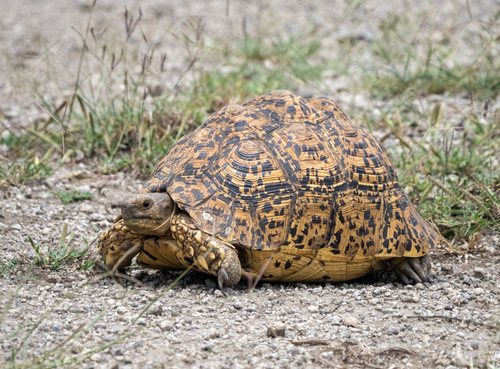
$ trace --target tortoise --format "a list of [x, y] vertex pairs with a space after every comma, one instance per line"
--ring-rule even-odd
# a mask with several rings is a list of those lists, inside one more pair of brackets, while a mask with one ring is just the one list
[[372, 271], [391, 266], [404, 283], [427, 281], [430, 268], [429, 250], [439, 241], [439, 236], [427, 222], [422, 219], [400, 185], [395, 171], [384, 150], [367, 130], [356, 127], [330, 98], [303, 98], [282, 90], [263, 95], [242, 105], [229, 105], [214, 113], [199, 127], [179, 140], [156, 166], [150, 178], [138, 193], [124, 198], [120, 216], [98, 242], [99, 251], [108, 267], [125, 268], [137, 254], [137, 265], [158, 269], [185, 269], [190, 267], [218, 277], [219, 286], [234, 286], [239, 280], [260, 277], [264, 281], [301, 282], [340, 282], [360, 277]]

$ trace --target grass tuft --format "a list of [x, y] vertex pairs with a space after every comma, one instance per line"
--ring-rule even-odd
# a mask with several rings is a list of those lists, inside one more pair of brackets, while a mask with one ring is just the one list
[[87, 191], [83, 191], [85, 192], [74, 190], [70, 190], [72, 191], [60, 192], [56, 192], [57, 196], [62, 200], [63, 204], [67, 204], [73, 202], [88, 200], [93, 199], [94, 195]]

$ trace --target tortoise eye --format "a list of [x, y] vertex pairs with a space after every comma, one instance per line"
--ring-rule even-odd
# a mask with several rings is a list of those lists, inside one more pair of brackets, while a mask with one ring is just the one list
[[145, 200], [144, 202], [143, 200], [142, 206], [144, 210], [149, 209], [152, 205], [152, 204], [149, 200]]

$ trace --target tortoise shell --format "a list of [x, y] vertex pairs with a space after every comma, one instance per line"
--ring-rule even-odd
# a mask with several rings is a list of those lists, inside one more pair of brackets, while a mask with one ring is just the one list
[[286, 91], [274, 91], [241, 105], [230, 105], [211, 115], [205, 123], [178, 141], [158, 164], [151, 177], [140, 192], [167, 192], [179, 207], [190, 215], [198, 228], [224, 241], [248, 250], [278, 250], [290, 255], [313, 256], [319, 261], [363, 262], [396, 257], [421, 257], [439, 240], [437, 234], [419, 215], [400, 185], [394, 170], [383, 149], [369, 132], [362, 128], [355, 127], [333, 101], [327, 98], [302, 98]]

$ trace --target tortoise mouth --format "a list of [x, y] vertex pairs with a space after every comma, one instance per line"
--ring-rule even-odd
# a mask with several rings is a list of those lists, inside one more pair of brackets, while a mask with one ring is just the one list
[[150, 235], [164, 235], [168, 232], [172, 217], [175, 213], [176, 206], [167, 193], [148, 193], [146, 194], [138, 194], [125, 197], [121, 207], [123, 220], [126, 226], [132, 230], [138, 233]]
[[159, 235], [161, 236], [167, 234], [171, 221], [170, 219], [164, 220], [160, 220], [143, 218], [127, 219], [126, 221], [124, 218], [125, 225], [133, 231], [141, 234], [154, 235]]

